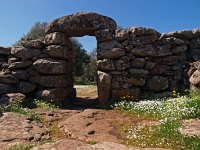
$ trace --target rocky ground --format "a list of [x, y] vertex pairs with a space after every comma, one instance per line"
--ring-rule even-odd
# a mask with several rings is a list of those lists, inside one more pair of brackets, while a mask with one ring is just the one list
[[[125, 136], [121, 133], [119, 129], [125, 124], [138, 126], [142, 124], [149, 125], [153, 125], [158, 123], [157, 121], [153, 120], [135, 118], [121, 113], [115, 110], [111, 110], [95, 109], [95, 100], [89, 99], [83, 99], [79, 98], [78, 100], [79, 106], [76, 101], [76, 103], [68, 108], [64, 109], [50, 109], [38, 108], [32, 109], [36, 114], [42, 117], [44, 121], [41, 123], [35, 121], [31, 118], [21, 114], [11, 112], [7, 112], [0, 115], [0, 150], [6, 150], [10, 147], [17, 144], [22, 145], [34, 145], [33, 150], [159, 150], [157, 147], [156, 149], [150, 148], [139, 148], [133, 147], [126, 145]], [[180, 131], [184, 134], [195, 135], [200, 135], [200, 120], [196, 119], [191, 120], [187, 120], [183, 121], [183, 126]], [[88, 104], [85, 107], [84, 104]]]

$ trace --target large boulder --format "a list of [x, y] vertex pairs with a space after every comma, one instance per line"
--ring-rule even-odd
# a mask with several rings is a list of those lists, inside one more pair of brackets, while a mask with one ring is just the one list
[[65, 74], [67, 70], [67, 64], [65, 60], [58, 60], [50, 58], [43, 58], [45, 59], [40, 59], [34, 62], [33, 64], [33, 68], [37, 71], [44, 74]]
[[55, 32], [54, 33], [50, 33], [46, 35], [44, 41], [45, 39], [45, 44], [48, 45], [66, 45], [66, 38], [64, 34], [63, 33]]
[[162, 91], [168, 88], [169, 87], [169, 83], [168, 79], [160, 76], [153, 76], [148, 82], [148, 86], [150, 90], [155, 91]]
[[18, 81], [15, 77], [9, 74], [5, 74], [4, 72], [0, 72], [0, 83], [13, 84], [17, 83]]
[[102, 60], [98, 60], [97, 62], [97, 66], [98, 70], [107, 71], [111, 71], [115, 70], [115, 66], [113, 61], [109, 59], [104, 59]]
[[44, 53], [52, 57], [64, 59], [67, 59], [69, 57], [68, 54], [69, 49], [67, 47], [58, 45], [49, 45], [51, 46], [47, 46], [43, 51], [43, 53]]
[[37, 49], [41, 49], [45, 46], [44, 45], [43, 41], [39, 40], [27, 40], [25, 39], [21, 41], [21, 43], [24, 47], [29, 48]]
[[19, 69], [26, 68], [32, 65], [32, 61], [30, 60], [26, 60], [24, 61], [14, 62], [10, 64], [8, 68], [11, 69]]
[[3, 94], [12, 93], [17, 91], [18, 90], [14, 87], [8, 84], [0, 84], [0, 95]]
[[3, 105], [13, 104], [16, 103], [21, 102], [25, 99], [25, 95], [21, 93], [12, 93], [8, 94], [5, 94], [1, 96], [0, 102], [0, 106]]
[[55, 76], [51, 75], [53, 76], [40, 76], [30, 77], [30, 80], [31, 82], [39, 84], [40, 86], [47, 87], [66, 87], [68, 86], [70, 81], [69, 80], [69, 76], [67, 75], [53, 75]]
[[20, 81], [18, 86], [21, 93], [25, 93], [24, 94], [33, 92], [37, 87], [37, 85], [33, 83], [25, 81]]
[[105, 104], [107, 102], [110, 95], [110, 90], [111, 80], [111, 76], [107, 73], [99, 71], [97, 72], [98, 76], [98, 99], [101, 104]]
[[32, 58], [36, 56], [39, 56], [41, 53], [41, 51], [37, 49], [28, 49], [24, 47], [20, 46], [14, 46], [16, 47], [12, 47], [11, 51], [11, 55], [12, 54], [17, 57], [22, 59], [23, 60], [31, 59]]
[[1, 47], [0, 45], [0, 55], [10, 55], [11, 53], [11, 48], [9, 47]]
[[104, 29], [108, 29], [112, 31], [114, 31], [117, 27], [117, 26], [116, 22], [112, 19], [108, 17], [95, 13], [91, 12], [82, 12], [78, 13], [66, 16], [59, 18], [48, 24], [47, 28], [46, 29], [46, 33], [58, 32], [62, 32], [63, 33], [69, 37], [76, 36], [82, 36], [87, 35], [94, 36], [96, 30]]

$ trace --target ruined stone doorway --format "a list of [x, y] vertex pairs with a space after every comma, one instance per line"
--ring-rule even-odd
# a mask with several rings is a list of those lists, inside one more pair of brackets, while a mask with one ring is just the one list
[[77, 45], [74, 45], [74, 49], [76, 52], [76, 63], [75, 61], [76, 68], [74, 88], [76, 89], [76, 98], [74, 102], [72, 103], [79, 105], [89, 105], [96, 104], [98, 101], [98, 97], [97, 78], [97, 54], [96, 56], [97, 43], [96, 38], [93, 36], [85, 36], [81, 37], [77, 37], [72, 39], [73, 43], [76, 42]]
[[[113, 53], [111, 50], [114, 46], [115, 45], [114, 34], [117, 27], [117, 25], [115, 21], [111, 18], [94, 13], [80, 12], [82, 13], [78, 13], [67, 16], [62, 17], [57, 19], [53, 21], [47, 26], [46, 31], [47, 34], [55, 32], [60, 32], [60, 33], [65, 35], [65, 45], [68, 49], [67, 51], [68, 55], [68, 59], [67, 61], [68, 67], [68, 71], [67, 69], [68, 74], [67, 76], [71, 79], [71, 83], [70, 92], [72, 92], [71, 96], [75, 95], [75, 90], [73, 86], [74, 84], [74, 68], [73, 68], [75, 64], [74, 57], [75, 57], [73, 48], [72, 43], [69, 39], [73, 37], [92, 36], [96, 37], [97, 43], [97, 61], [101, 60], [101, 66], [107, 63], [107, 59], [113, 58]], [[97, 77], [98, 81], [97, 85], [98, 89], [98, 101], [101, 103], [106, 103], [109, 98], [110, 98], [111, 92], [110, 86], [111, 84], [111, 76], [108, 72], [107, 68], [105, 69], [101, 69], [99, 70], [97, 66]], [[115, 54], [117, 52], [114, 52], [114, 56]]]

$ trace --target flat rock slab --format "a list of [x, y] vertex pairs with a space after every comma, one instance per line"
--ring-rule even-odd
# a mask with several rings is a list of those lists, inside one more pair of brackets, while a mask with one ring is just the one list
[[156, 148], [143, 148], [129, 147], [118, 143], [106, 142], [102, 142], [95, 144], [94, 145], [85, 143], [80, 141], [72, 140], [60, 140], [53, 143], [49, 143], [33, 148], [33, 150], [166, 150], [168, 149]]
[[181, 128], [180, 129], [180, 130], [182, 134], [186, 134], [190, 136], [195, 136], [193, 135], [198, 136], [200, 136], [200, 119], [191, 119], [189, 120], [184, 120]]
[[118, 133], [117, 128], [125, 124], [134, 124], [136, 125], [145, 124], [149, 125], [157, 123], [155, 121], [138, 119], [131, 117], [126, 116], [119, 113], [115, 111], [111, 111], [96, 109], [86, 109], [84, 111], [74, 115], [66, 119], [58, 124], [58, 127], [69, 137], [73, 139], [75, 139], [83, 141], [96, 141], [107, 142], [122, 143], [123, 141], [123, 137]]
[[7, 113], [3, 113], [1, 117], [0, 115], [0, 150], [1, 148], [5, 149], [10, 146], [16, 144], [23, 144], [27, 143], [36, 142], [44, 140], [48, 140], [50, 138], [49, 135], [49, 130], [43, 125], [34, 121], [32, 121], [32, 119], [20, 114], [9, 112], [5, 112]]

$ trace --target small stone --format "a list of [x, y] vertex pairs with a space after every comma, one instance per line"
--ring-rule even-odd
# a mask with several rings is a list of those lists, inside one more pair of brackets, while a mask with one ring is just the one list
[[20, 81], [19, 84], [19, 88], [20, 92], [26, 94], [26, 93], [30, 93], [34, 91], [36, 89], [37, 85], [33, 83], [24, 81]]
[[49, 45], [51, 46], [47, 46], [43, 51], [43, 53], [44, 53], [52, 57], [64, 59], [67, 59], [69, 56], [68, 52], [69, 50], [67, 47], [58, 45]]
[[32, 61], [30, 60], [26, 60], [24, 61], [11, 63], [8, 68], [11, 69], [19, 69], [26, 68], [32, 65]]
[[101, 29], [103, 30], [99, 30], [95, 31], [95, 35], [98, 42], [102, 42], [110, 40], [113, 40], [113, 31], [111, 31], [108, 29]]
[[154, 76], [153, 78], [152, 76], [148, 82], [148, 86], [150, 90], [155, 91], [162, 91], [168, 88], [169, 86], [169, 84], [168, 79], [160, 76]]
[[17, 91], [17, 89], [12, 86], [8, 84], [0, 84], [0, 94], [2, 94], [13, 93]]
[[130, 73], [132, 76], [139, 77], [146, 77], [149, 73], [150, 72], [144, 69], [140, 69], [134, 68], [136, 69], [130, 69]]
[[22, 59], [23, 60], [31, 59], [32, 58], [40, 55], [41, 53], [41, 51], [37, 49], [28, 49], [24, 47], [20, 46], [14, 46], [16, 47], [12, 47], [11, 51], [11, 55], [12, 54], [17, 57]]
[[191, 83], [196, 86], [200, 86], [200, 70], [196, 70], [191, 76], [189, 79], [190, 83]]
[[143, 58], [136, 58], [131, 62], [131, 66], [135, 68], [142, 68], [145, 64], [145, 59]]
[[10, 55], [11, 53], [11, 48], [9, 47], [1, 47], [0, 45], [0, 55]]
[[98, 70], [107, 71], [111, 71], [115, 70], [114, 62], [109, 59], [106, 59], [102, 60], [98, 60], [97, 62], [97, 66]]
[[57, 60], [50, 58], [43, 58], [45, 59], [40, 59], [34, 62], [33, 64], [33, 68], [37, 71], [44, 74], [65, 74], [67, 70], [67, 62], [64, 60]]
[[187, 50], [187, 46], [183, 45], [175, 47], [172, 49], [172, 53], [175, 54], [185, 52]]
[[40, 40], [27, 40], [25, 39], [21, 41], [21, 44], [26, 48], [40, 49], [42, 49], [44, 47], [44, 43]]
[[98, 77], [98, 99], [101, 104], [105, 104], [107, 101], [110, 95], [110, 90], [111, 80], [111, 76], [107, 73], [99, 71], [97, 71]]
[[9, 74], [5, 74], [4, 72], [0, 72], [0, 83], [10, 84], [14, 84], [18, 82], [18, 80], [13, 76]]
[[55, 33], [50, 33], [45, 36], [45, 44], [48, 45], [66, 45], [66, 38], [64, 34], [59, 32], [53, 32]]
[[155, 56], [156, 56], [156, 51], [153, 47], [152, 44], [148, 44], [146, 45], [141, 45], [131, 50], [131, 54], [132, 53], [136, 56], [142, 57], [147, 56], [152, 56], [150, 57]]
[[40, 76], [30, 77], [30, 79], [29, 79], [31, 82], [39, 84], [40, 86], [47, 87], [67, 87], [69, 84], [69, 76], [67, 75], [53, 75], [51, 76]]
[[0, 100], [0, 105], [7, 105], [13, 103], [21, 102], [25, 99], [25, 95], [21, 93], [13, 93], [9, 94], [6, 94], [2, 95], [2, 96]]

